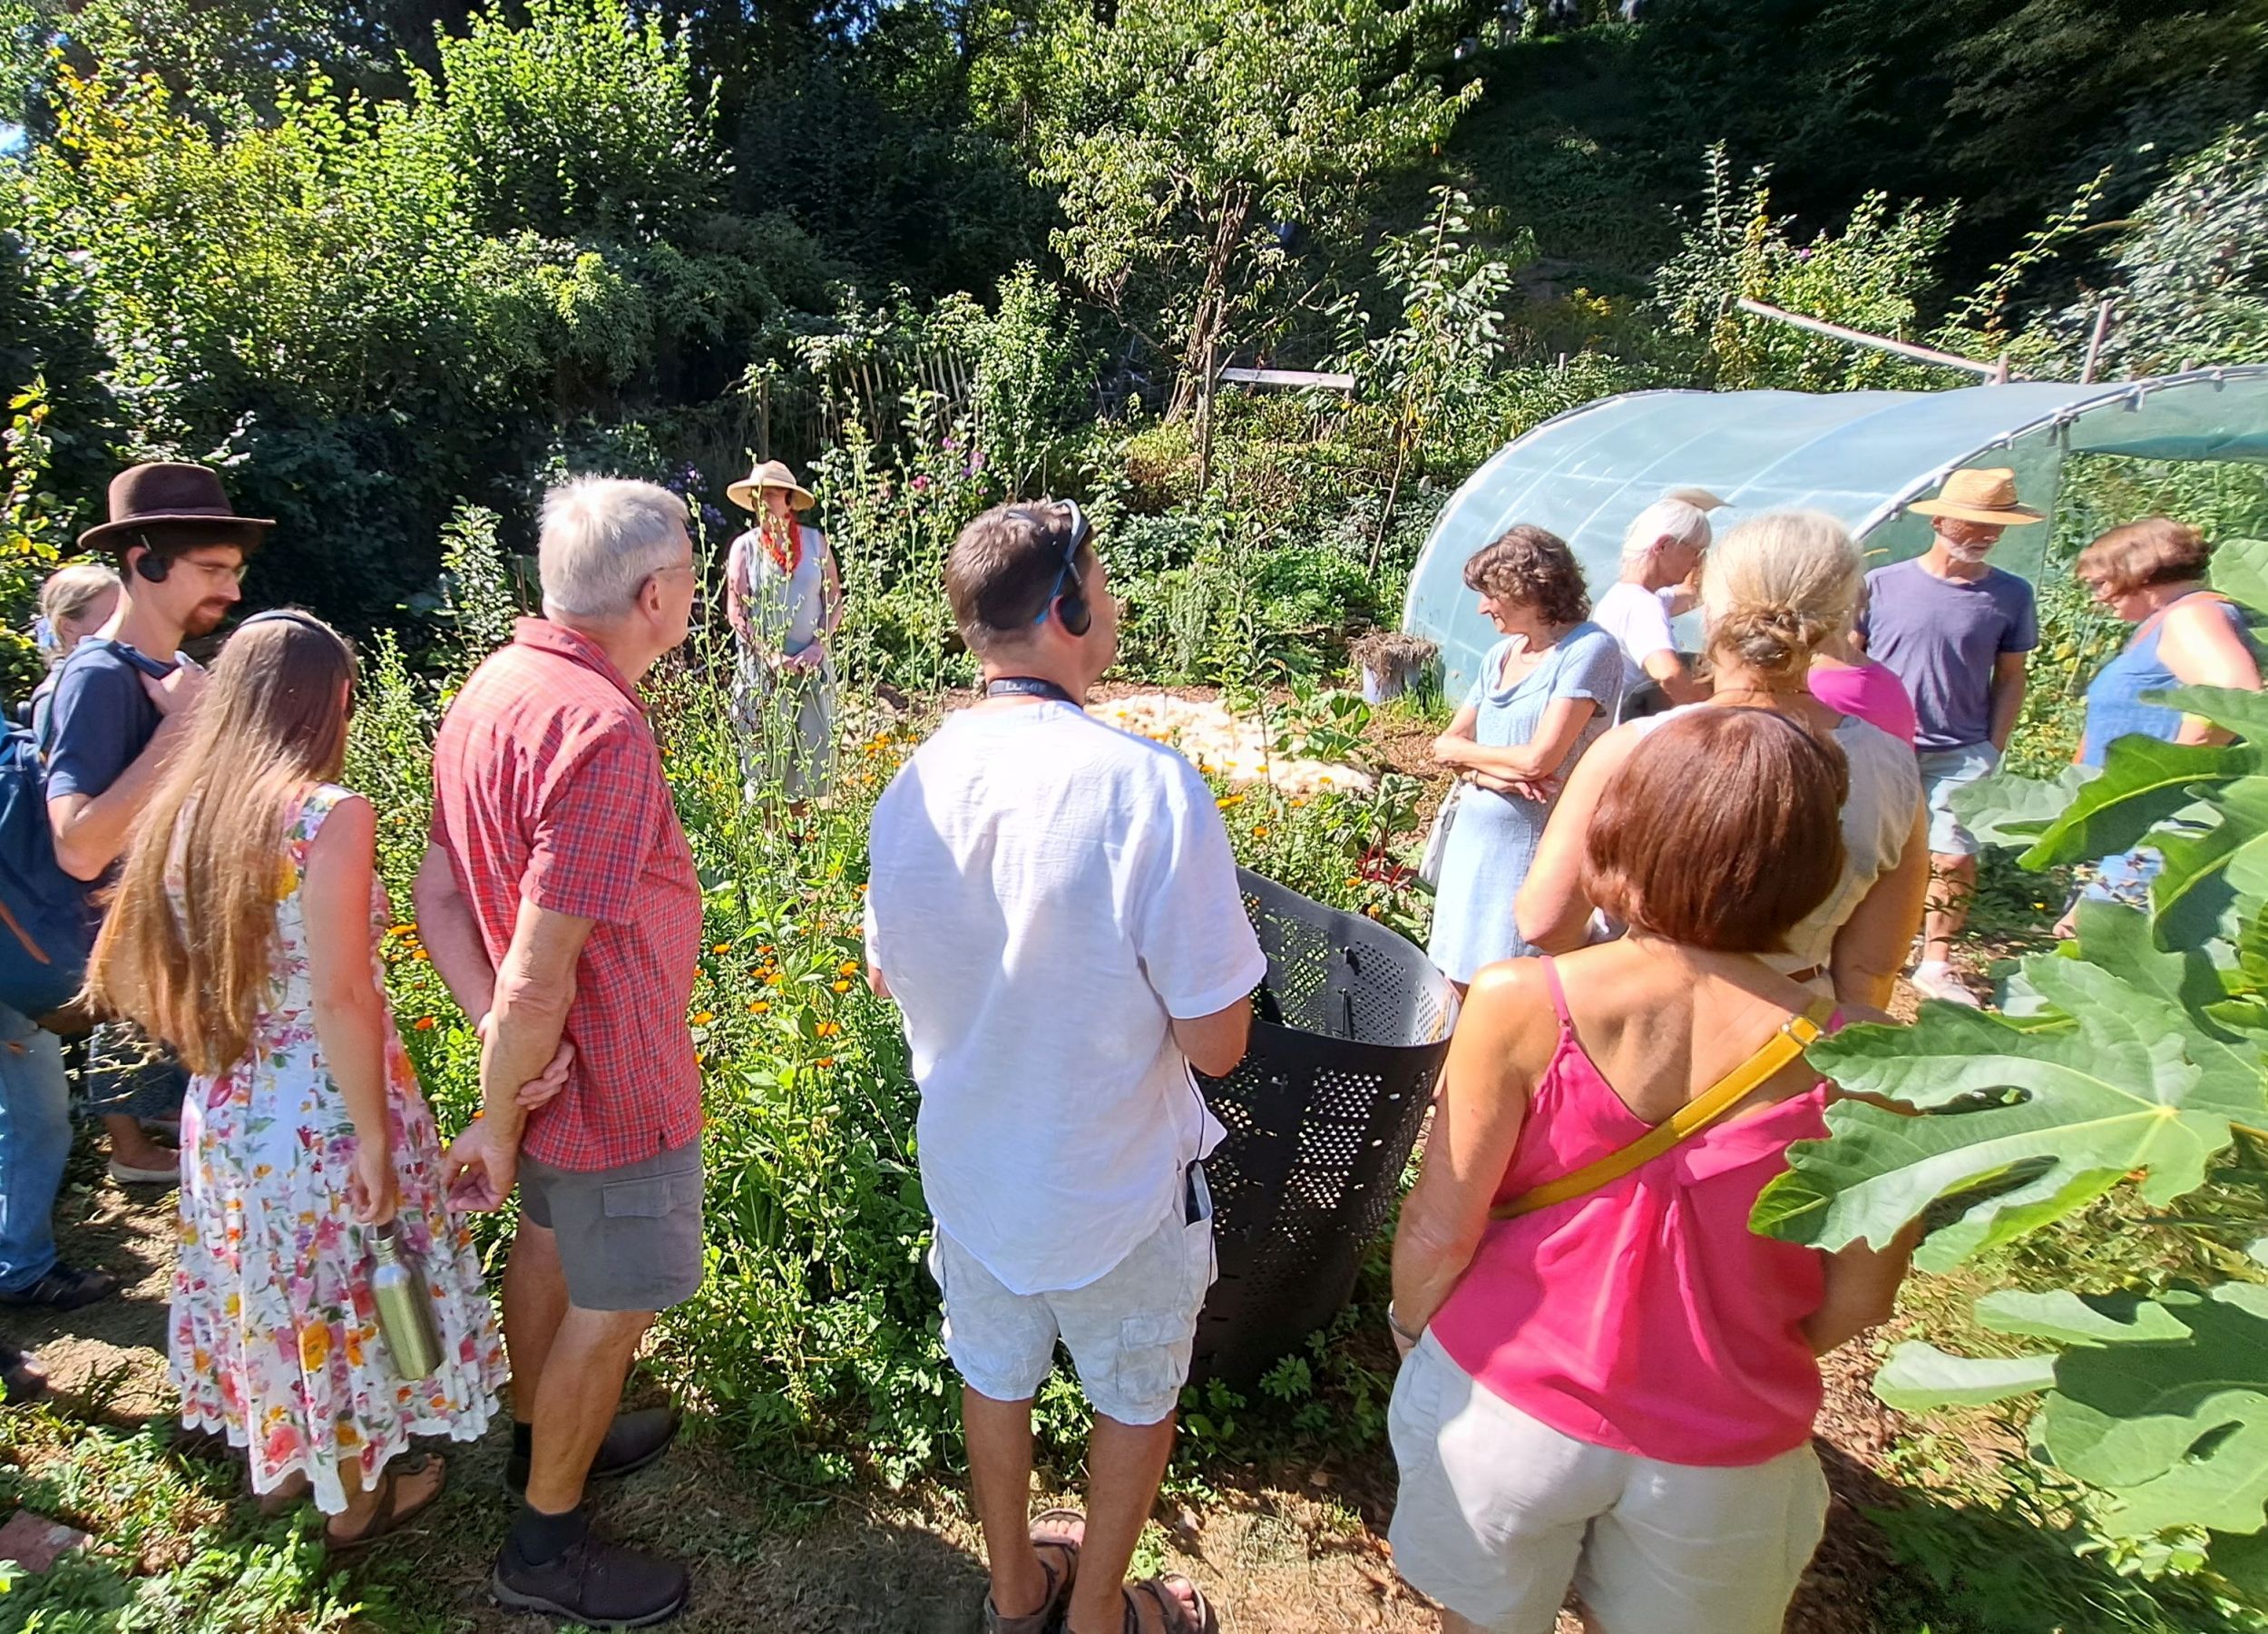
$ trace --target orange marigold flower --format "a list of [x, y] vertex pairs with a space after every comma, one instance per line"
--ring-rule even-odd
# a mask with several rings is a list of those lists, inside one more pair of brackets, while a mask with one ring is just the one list
[[819, 1057], [815, 1063], [819, 1068], [832, 1068], [836, 1063], [836, 1058], [832, 1056]]
[[436, 1024], [436, 1018], [429, 1015], [418, 1019], [414, 1024], [414, 1030], [420, 1032], [425, 1032], [433, 1030]]
[[729, 952], [731, 945], [728, 942], [716, 944], [712, 950], [715, 954], [721, 955]]
[[855, 976], [859, 974], [860, 967], [855, 961], [845, 960], [838, 966], [838, 974], [846, 977]]
[[705, 1010], [697, 1013], [692, 1019], [695, 1025], [707, 1025], [713, 1022], [715, 1018], [713, 1013]]
[[767, 1013], [770, 1007], [767, 1002], [760, 1001], [751, 1001], [748, 1006], [749, 1013], [756, 1014], [763, 1014]]
[[824, 1038], [837, 1036], [840, 1032], [840, 1024], [830, 1021], [817, 1023], [816, 1030], [817, 1036]]
[[851, 983], [846, 980], [838, 979], [833, 984], [833, 991], [838, 993], [846, 993], [851, 989]]

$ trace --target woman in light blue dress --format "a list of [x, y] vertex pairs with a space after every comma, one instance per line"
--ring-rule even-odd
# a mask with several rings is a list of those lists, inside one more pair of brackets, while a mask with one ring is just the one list
[[745, 798], [754, 802], [767, 782], [776, 785], [795, 809], [827, 791], [834, 762], [835, 676], [825, 644], [844, 615], [844, 595], [837, 568], [822, 533], [795, 519], [815, 502], [783, 462], [763, 462], [727, 492], [735, 502], [757, 514], [757, 524], [734, 540], [726, 571], [727, 613], [738, 645], [732, 699], [740, 739]]
[[[2098, 604], [2137, 628], [2131, 642], [2103, 666], [2087, 687], [2084, 730], [2077, 759], [2083, 766], [2100, 768], [2113, 743], [2128, 735], [2183, 745], [2225, 741], [2228, 735], [2202, 719], [2144, 699], [2149, 694], [2193, 684], [2256, 691], [2263, 686], [2259, 659], [2243, 611], [2204, 583], [2213, 546], [2196, 529], [2164, 517], [2154, 517], [2112, 529], [2080, 553], [2074, 568]], [[2101, 860], [2080, 896], [2147, 908], [2151, 884], [2163, 868], [2162, 856], [2155, 846], [2139, 846]], [[2077, 898], [2055, 927], [2061, 937], [2076, 934]]]
[[1465, 582], [1480, 595], [1480, 608], [1506, 639], [1490, 650], [1470, 695], [1433, 749], [1436, 761], [1456, 769], [1458, 804], [1441, 861], [1429, 955], [1462, 991], [1481, 965], [1533, 953], [1515, 928], [1514, 902], [1565, 776], [1587, 747], [1616, 719], [1625, 669], [1614, 637], [1587, 620], [1590, 604], [1573, 555], [1565, 542], [1540, 528], [1520, 524], [1476, 553], [1465, 565]]

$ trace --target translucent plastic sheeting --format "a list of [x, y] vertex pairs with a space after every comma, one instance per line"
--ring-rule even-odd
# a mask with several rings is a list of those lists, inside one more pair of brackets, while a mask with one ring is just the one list
[[[1968, 465], [2014, 468], [2023, 502], [2053, 516], [2065, 453], [2073, 451], [2181, 460], [2268, 461], [2268, 366], [2204, 370], [2141, 381], [2091, 384], [2019, 382], [1931, 393], [1641, 392], [1604, 398], [1544, 423], [1506, 446], [1471, 476], [1442, 512], [1412, 575], [1403, 627], [1441, 643], [1449, 696], [1461, 700], [1496, 636], [1461, 578], [1466, 560], [1515, 523], [1537, 523], [1569, 541], [1596, 597], [1618, 577], [1623, 531], [1638, 512], [1674, 487], [1705, 487], [1729, 503], [1711, 517], [1719, 533], [1756, 512], [1790, 506], [1823, 509], [1849, 523], [1876, 563], [1915, 554], [1928, 544], [1928, 520], [1904, 507], [1934, 493], [1947, 473]], [[2011, 529], [1994, 563], [2036, 578], [2051, 528]]]

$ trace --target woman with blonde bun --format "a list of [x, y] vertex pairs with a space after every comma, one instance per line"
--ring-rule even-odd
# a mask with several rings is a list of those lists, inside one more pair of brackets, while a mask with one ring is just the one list
[[1546, 952], [1568, 952], [1590, 939], [1595, 905], [1584, 888], [1583, 860], [1588, 832], [1601, 793], [1646, 733], [1693, 709], [1761, 708], [1784, 716], [1842, 750], [1850, 768], [1849, 792], [1841, 807], [1846, 862], [1837, 887], [1786, 935], [1786, 948], [1768, 959], [1776, 970], [1849, 1005], [1882, 1008], [1887, 1003], [1920, 918], [1929, 881], [1921, 783], [1912, 750], [1880, 728], [1822, 704], [1807, 689], [1813, 656], [1839, 639], [1853, 620], [1863, 581], [1861, 552], [1842, 523], [1822, 512], [1785, 511], [1760, 514], [1733, 530], [1713, 548], [1701, 589], [1713, 692], [1706, 701], [1619, 726], [1601, 738], [1571, 773], [1518, 899], [1517, 915], [1520, 936]]

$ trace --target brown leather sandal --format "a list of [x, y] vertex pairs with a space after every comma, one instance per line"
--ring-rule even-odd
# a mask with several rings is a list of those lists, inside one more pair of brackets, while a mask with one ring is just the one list
[[[1148, 1596], [1158, 1610], [1163, 1634], [1218, 1634], [1220, 1625], [1216, 1609], [1193, 1581], [1182, 1574], [1168, 1572], [1127, 1585], [1122, 1591], [1125, 1598], [1123, 1634], [1145, 1634], [1140, 1623], [1137, 1591]], [[1177, 1590], [1184, 1590], [1196, 1609], [1193, 1614]]]
[[[435, 1503], [445, 1490], [445, 1462], [439, 1458], [420, 1455], [395, 1461], [380, 1474], [377, 1496], [371, 1521], [363, 1531], [347, 1540], [336, 1537], [326, 1523], [323, 1537], [327, 1555], [335, 1561], [352, 1560], [386, 1536], [405, 1528]], [[398, 1482], [403, 1475], [421, 1472], [428, 1466], [438, 1466], [444, 1479], [427, 1497], [403, 1507], [398, 1500]]]
[[[984, 1634], [1049, 1634], [1056, 1628], [1076, 1577], [1086, 1517], [1079, 1511], [1059, 1508], [1044, 1512], [1031, 1521], [1031, 1542], [1035, 1550], [1060, 1551], [1065, 1558], [1060, 1570], [1043, 1557], [1040, 1563], [1047, 1580], [1047, 1591], [1041, 1609], [1027, 1615], [1011, 1617], [999, 1614], [988, 1590], [982, 1608]], [[1078, 1535], [1041, 1535], [1040, 1527], [1051, 1523], [1060, 1527], [1077, 1526]]]

